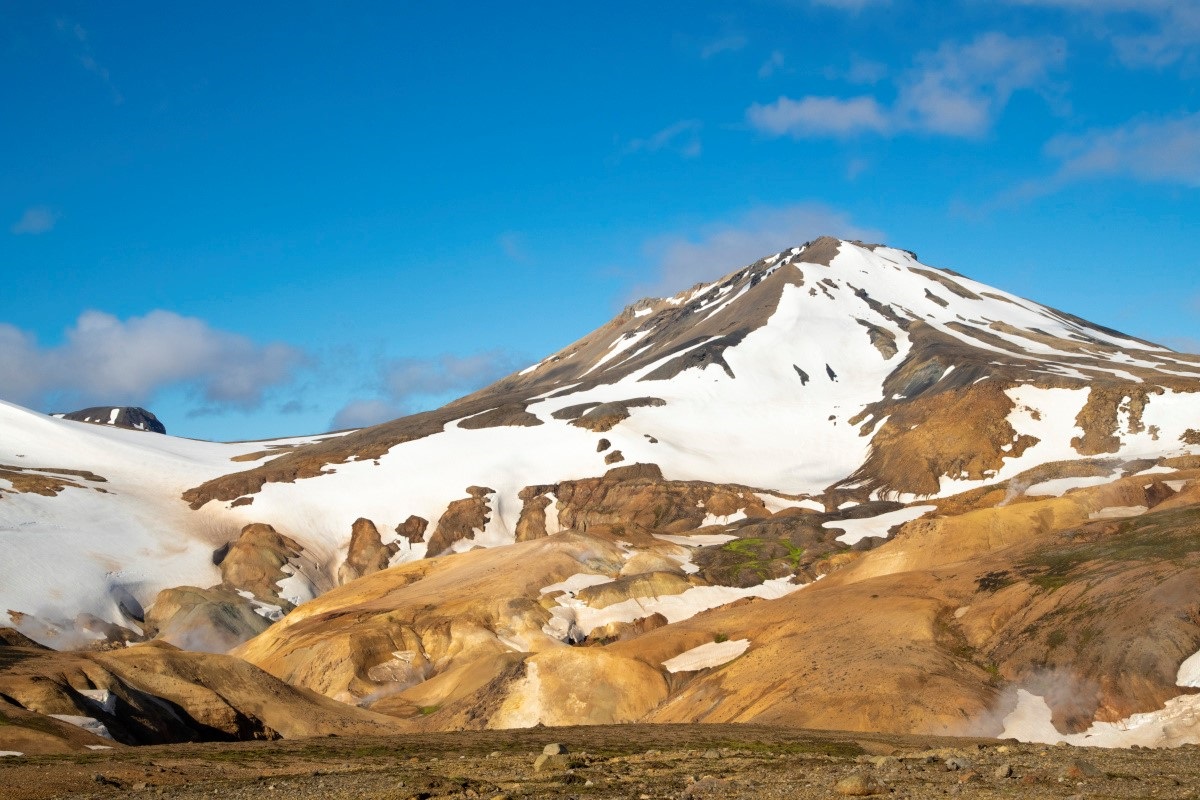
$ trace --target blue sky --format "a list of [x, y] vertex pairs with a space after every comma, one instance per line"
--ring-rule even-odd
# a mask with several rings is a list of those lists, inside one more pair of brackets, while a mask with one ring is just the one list
[[639, 295], [671, 293], [822, 233], [868, 237], [917, 251], [923, 260], [1179, 349], [1200, 347], [1200, 0], [1022, 0], [925, 4], [899, 0], [784, 0], [731, 3], [681, 3], [0, 3], [1, 125], [0, 134], [0, 397], [45, 411], [108, 403], [147, 405], [180, 435], [222, 439], [271, 437], [374, 422], [437, 404], [538, 359], [594, 329]]

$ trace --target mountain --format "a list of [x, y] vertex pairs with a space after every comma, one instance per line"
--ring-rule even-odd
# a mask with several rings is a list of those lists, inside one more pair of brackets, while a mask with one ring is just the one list
[[214, 444], [71, 422], [0, 404], [0, 605], [23, 634], [56, 647], [157, 638], [191, 649], [232, 652], [289, 684], [394, 716], [412, 729], [633, 721], [755, 721], [846, 729], [1101, 736], [1100, 726], [1152, 711], [1145, 744], [1189, 738], [1190, 656], [1200, 648], [1200, 626], [1189, 600], [1200, 587], [1200, 562], [1188, 535], [1200, 509], [1200, 358], [1137, 339], [922, 263], [910, 251], [822, 237], [671, 297], [635, 303], [605, 326], [527, 369], [441, 408], [361, 430], [256, 443]]
[[78, 421], [165, 434], [166, 428], [153, 413], [140, 407], [101, 406], [88, 408], [73, 412], [54, 414], [54, 417]]

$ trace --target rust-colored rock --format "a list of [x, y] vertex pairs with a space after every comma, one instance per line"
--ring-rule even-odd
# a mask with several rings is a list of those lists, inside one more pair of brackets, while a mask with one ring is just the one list
[[408, 540], [410, 544], [424, 541], [424, 536], [430, 522], [421, 517], [414, 515], [410, 515], [405, 521], [396, 527], [396, 532]]
[[475, 531], [482, 531], [490, 520], [491, 511], [486, 499], [490, 495], [495, 491], [485, 487], [471, 486], [466, 490], [469, 497], [452, 502], [440, 518], [433, 533], [428, 540], [427, 557], [433, 557], [443, 554], [457, 541], [474, 538]]
[[384, 545], [379, 532], [373, 521], [361, 517], [353, 523], [346, 561], [338, 569], [338, 584], [344, 584], [363, 576], [387, 568], [390, 560], [399, 550], [399, 545], [394, 542]]

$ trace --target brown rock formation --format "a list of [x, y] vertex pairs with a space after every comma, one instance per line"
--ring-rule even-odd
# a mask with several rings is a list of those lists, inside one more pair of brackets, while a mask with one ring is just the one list
[[429, 522], [423, 518], [415, 515], [410, 515], [405, 521], [396, 527], [396, 533], [406, 538], [411, 544], [424, 541], [424, 535], [428, 527]]
[[[328, 734], [382, 734], [396, 729], [390, 719], [340, 704], [308, 690], [287, 685], [237, 657], [184, 652], [166, 643], [151, 643], [103, 653], [69, 653], [19, 647], [6, 648], [10, 655], [0, 676], [0, 694], [25, 712], [93, 717], [102, 723], [119, 743], [133, 744], [310, 736]], [[38, 717], [39, 728], [58, 727], [44, 717]]]
[[302, 547], [290, 538], [278, 533], [272, 526], [261, 523], [252, 523], [243, 528], [238, 538], [229, 549], [219, 565], [224, 585], [232, 589], [247, 591], [260, 599], [275, 602], [280, 600], [278, 582], [290, 575], [283, 568], [290, 560], [299, 557]]
[[338, 584], [344, 584], [363, 576], [387, 568], [390, 560], [399, 550], [399, 545], [395, 542], [384, 545], [378, 530], [373, 522], [364, 518], [359, 518], [353, 523], [346, 561], [338, 569]]
[[[160, 639], [181, 648], [200, 652], [223, 653], [265, 630], [273, 621], [255, 611], [256, 605], [232, 589], [220, 586], [207, 589], [183, 586], [161, 591], [147, 612], [144, 629], [147, 637]], [[291, 605], [281, 600], [281, 610]]]
[[494, 490], [485, 487], [471, 486], [466, 490], [469, 497], [452, 502], [440, 518], [434, 531], [428, 541], [427, 553], [428, 557], [438, 556], [446, 552], [453, 543], [460, 540], [474, 538], [475, 531], [482, 531], [490, 520], [490, 510], [487, 500], [488, 496], [494, 494]]

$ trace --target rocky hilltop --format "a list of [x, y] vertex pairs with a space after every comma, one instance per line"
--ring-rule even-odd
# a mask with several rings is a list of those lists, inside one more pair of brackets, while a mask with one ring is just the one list
[[73, 412], [54, 414], [55, 417], [76, 421], [113, 426], [127, 429], [148, 431], [163, 434], [167, 431], [162, 422], [151, 412], [143, 408], [135, 407], [102, 406], [100, 407], [91, 407]]
[[[22, 650], [21, 671], [0, 667], [0, 693], [26, 712], [71, 706], [114, 732], [138, 730], [125, 704], [106, 709], [75, 698], [101, 667], [122, 682], [130, 659], [211, 685], [230, 670], [215, 652], [300, 695], [279, 695], [293, 720], [319, 698], [347, 711], [339, 726], [388, 724], [409, 731], [641, 722], [755, 722], [794, 727], [989, 736], [1113, 745], [1200, 742], [1194, 687], [1200, 686], [1200, 552], [1191, 541], [1200, 513], [1200, 360], [921, 263], [909, 250], [824, 238], [779, 253], [672, 297], [640, 301], [598, 330], [536, 364], [442, 408], [357, 431], [250, 444], [213, 444], [99, 428], [0, 404], [0, 607], [23, 636], [57, 648], [124, 648], [145, 655], [113, 657]], [[248, 736], [279, 728], [229, 722]], [[89, 665], [65, 672], [61, 659], [86, 657]], [[60, 675], [49, 696], [40, 675]]]

